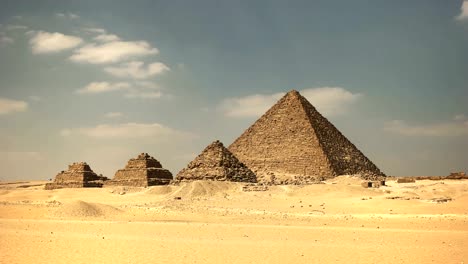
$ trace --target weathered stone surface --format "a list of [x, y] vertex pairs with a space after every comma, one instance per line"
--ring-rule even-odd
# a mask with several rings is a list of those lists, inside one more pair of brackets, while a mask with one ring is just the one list
[[278, 184], [296, 184], [311, 183], [341, 175], [358, 175], [367, 180], [378, 180], [386, 176], [324, 117], [298, 92], [293, 90], [288, 93], [282, 98], [238, 138], [228, 148], [235, 156], [255, 173], [259, 182]]
[[220, 141], [215, 141], [205, 148], [202, 153], [189, 163], [187, 167], [181, 170], [176, 176], [176, 180], [213, 180], [224, 181], [247, 182], [256, 182], [256, 177], [254, 173], [242, 163], [227, 149], [224, 146]]
[[365, 188], [378, 188], [382, 186], [385, 186], [385, 181], [381, 180], [383, 181], [365, 181], [361, 183], [361, 186]]
[[168, 184], [173, 178], [172, 173], [166, 169], [163, 169], [159, 161], [150, 156], [146, 153], [141, 153], [137, 158], [131, 159], [128, 162], [125, 168], [117, 171], [113, 179], [106, 182], [106, 185], [131, 186], [145, 187], [155, 185], [163, 185]]
[[74, 163], [69, 166], [67, 171], [63, 171], [58, 174], [52, 183], [47, 183], [44, 188], [48, 190], [54, 189], [63, 188], [72, 188], [95, 187], [102, 187], [103, 183], [108, 179], [106, 177], [100, 176], [93, 172], [88, 164], [84, 162], [77, 162], [79, 163]]
[[415, 182], [415, 178], [411, 177], [402, 177], [397, 179], [397, 183], [413, 183]]

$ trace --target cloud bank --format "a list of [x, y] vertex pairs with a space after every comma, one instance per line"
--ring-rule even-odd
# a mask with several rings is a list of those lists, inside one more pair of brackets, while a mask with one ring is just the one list
[[60, 131], [60, 134], [65, 137], [76, 135], [86, 136], [86, 137], [102, 139], [129, 139], [152, 138], [156, 139], [165, 137], [180, 136], [189, 137], [194, 136], [189, 133], [183, 132], [163, 125], [158, 123], [124, 123], [115, 125], [103, 124], [92, 127], [86, 127], [70, 129], [64, 129]]
[[158, 75], [170, 70], [169, 67], [162, 63], [158, 62], [149, 64], [145, 66], [144, 62], [138, 61], [133, 61], [121, 65], [116, 67], [106, 67], [104, 70], [108, 73], [117, 77], [126, 78], [145, 79], [153, 76]]
[[452, 120], [430, 124], [410, 124], [405, 121], [401, 120], [394, 120], [384, 123], [384, 130], [393, 133], [406, 136], [436, 136], [440, 137], [455, 136], [464, 136], [468, 135], [468, 119], [463, 115], [456, 115]]
[[464, 0], [466, 1], [463, 1], [460, 12], [461, 13], [457, 16], [456, 17], [457, 20], [467, 20], [468, 18], [468, 1]]
[[16, 112], [23, 112], [27, 110], [28, 108], [28, 103], [24, 101], [15, 100], [4, 98], [0, 98], [0, 115], [4, 115]]
[[93, 82], [76, 91], [76, 93], [81, 94], [95, 94], [108, 92], [126, 89], [130, 88], [130, 84], [123, 82], [116, 83], [102, 82]]
[[[362, 97], [362, 95], [357, 93], [353, 93], [341, 87], [321, 87], [319, 88], [312, 88], [301, 90], [300, 93], [316, 107], [319, 112], [326, 116], [333, 116], [342, 114], [354, 103]], [[275, 93], [273, 94], [264, 95], [258, 94], [235, 98], [230, 98], [223, 100], [219, 106], [226, 116], [231, 117], [258, 117], [264, 113], [280, 99], [286, 93]]]
[[31, 46], [32, 52], [35, 54], [50, 53], [54, 53], [70, 49], [76, 47], [84, 41], [80, 38], [75, 36], [66, 35], [57, 32], [53, 33], [42, 31], [38, 32], [32, 32], [33, 34], [29, 42]]
[[93, 44], [88, 44], [74, 51], [74, 54], [70, 58], [73, 62], [96, 64], [115, 63], [129, 58], [146, 56], [150, 55], [159, 54], [159, 49], [152, 47], [147, 41], [114, 41], [112, 42], [108, 42], [101, 44], [91, 43]]

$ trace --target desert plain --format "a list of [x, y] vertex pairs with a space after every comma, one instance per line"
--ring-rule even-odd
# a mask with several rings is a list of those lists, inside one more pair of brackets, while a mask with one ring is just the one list
[[265, 191], [244, 191], [245, 183], [206, 181], [194, 181], [162, 186], [140, 187], [68, 188], [44, 191], [45, 181], [0, 182], [0, 263], [265, 263], [468, 263], [468, 180], [421, 180], [414, 183], [401, 183], [391, 180], [379, 188], [362, 188], [360, 177], [340, 176], [320, 184], [267, 186]]

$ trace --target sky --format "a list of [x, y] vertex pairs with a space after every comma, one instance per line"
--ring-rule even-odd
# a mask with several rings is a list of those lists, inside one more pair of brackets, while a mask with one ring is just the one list
[[287, 91], [294, 89], [299, 91], [352, 142], [387, 175], [446, 175], [453, 171], [468, 171], [468, 1], [456, 0], [404, 0], [243, 1], [205, 0], [191, 1], [29, 0], [0, 0], [0, 180], [50, 179], [72, 162], [86, 161], [96, 173], [111, 177], [131, 158], [145, 151], [157, 159], [174, 175], [213, 141], [218, 139], [228, 146]]

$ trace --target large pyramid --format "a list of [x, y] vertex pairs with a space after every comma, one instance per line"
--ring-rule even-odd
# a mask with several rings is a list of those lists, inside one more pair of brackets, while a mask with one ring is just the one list
[[99, 176], [91, 170], [90, 166], [85, 162], [77, 162], [69, 165], [67, 171], [62, 171], [57, 174], [53, 182], [45, 184], [45, 189], [49, 190], [53, 189], [66, 188], [72, 188], [95, 187], [102, 187], [103, 183], [108, 179], [102, 176]]
[[385, 175], [344, 136], [339, 132], [337, 128], [318, 112], [299, 92], [292, 90], [283, 97], [227, 148], [240, 160], [247, 165], [257, 176], [258, 182], [269, 182], [279, 184], [312, 182], [340, 175], [360, 174], [364, 179], [375, 179]]
[[220, 141], [215, 141], [204, 149], [202, 153], [189, 163], [187, 167], [181, 170], [176, 177], [177, 180], [213, 180], [224, 181], [247, 182], [256, 182], [256, 177], [254, 173], [237, 159]]
[[129, 160], [125, 168], [118, 170], [112, 180], [106, 182], [106, 185], [135, 186], [144, 187], [155, 185], [163, 185], [168, 184], [173, 178], [171, 172], [166, 169], [163, 169], [161, 163], [157, 160], [146, 153], [141, 153], [137, 158], [133, 158]]

